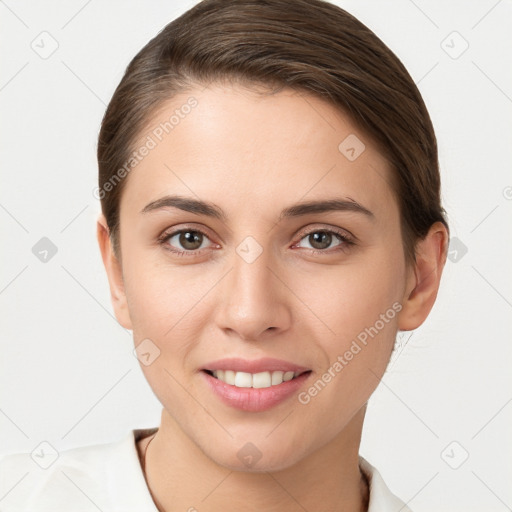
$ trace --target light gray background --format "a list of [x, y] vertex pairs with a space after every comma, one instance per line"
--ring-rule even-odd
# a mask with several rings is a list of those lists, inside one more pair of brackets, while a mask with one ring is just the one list
[[[132, 338], [113, 318], [106, 279], [95, 240], [95, 221], [100, 207], [92, 192], [96, 184], [95, 144], [103, 112], [130, 59], [158, 30], [196, 2], [172, 1], [38, 1], [0, 1], [2, 66], [0, 78], [1, 154], [0, 224], [2, 243], [0, 278], [1, 337], [0, 344], [0, 452], [31, 451], [45, 440], [58, 450], [117, 439], [129, 429], [158, 425], [161, 407], [148, 386], [132, 353]], [[398, 354], [370, 402], [361, 451], [380, 470], [391, 489], [416, 511], [512, 511], [511, 464], [512, 383], [510, 326], [512, 310], [511, 255], [512, 179], [511, 173], [512, 111], [512, 4], [511, 0], [451, 1], [401, 0], [391, 1], [336, 1], [375, 31], [406, 65], [425, 98], [438, 135], [443, 184], [443, 199], [450, 219], [453, 240], [438, 301], [424, 326], [401, 339]], [[39, 260], [31, 250], [42, 237], [49, 237], [59, 251], [45, 263]], [[44, 54], [59, 44], [52, 56]]]

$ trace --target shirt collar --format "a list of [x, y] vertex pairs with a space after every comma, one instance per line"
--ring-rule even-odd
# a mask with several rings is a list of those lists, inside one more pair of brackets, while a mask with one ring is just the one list
[[369, 499], [368, 512], [411, 512], [410, 508], [401, 500], [390, 491], [378, 470], [374, 467], [365, 459], [359, 455], [359, 466], [366, 477], [369, 485]]

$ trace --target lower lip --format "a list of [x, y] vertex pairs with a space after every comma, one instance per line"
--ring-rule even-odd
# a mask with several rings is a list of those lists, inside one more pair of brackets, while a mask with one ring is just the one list
[[230, 406], [244, 411], [253, 412], [259, 412], [271, 409], [286, 400], [298, 390], [310, 376], [311, 372], [304, 373], [295, 378], [277, 385], [266, 388], [245, 388], [227, 384], [203, 371], [201, 371], [211, 389], [224, 403]]

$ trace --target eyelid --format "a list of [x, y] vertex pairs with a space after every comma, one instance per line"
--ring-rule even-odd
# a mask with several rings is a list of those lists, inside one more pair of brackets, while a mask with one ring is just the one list
[[302, 240], [306, 236], [312, 233], [319, 232], [329, 232], [337, 234], [348, 241], [356, 243], [358, 241], [357, 237], [347, 230], [346, 229], [337, 227], [338, 226], [326, 225], [314, 225], [305, 229], [298, 234], [298, 241]]
[[192, 224], [186, 224], [182, 225], [174, 226], [164, 229], [157, 238], [160, 240], [168, 238], [182, 232], [191, 231], [198, 232], [206, 236], [210, 239], [212, 238], [206, 229], [201, 227], [198, 227]]

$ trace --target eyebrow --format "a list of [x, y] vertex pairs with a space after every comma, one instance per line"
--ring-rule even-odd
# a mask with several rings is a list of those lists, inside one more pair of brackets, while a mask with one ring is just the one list
[[[319, 213], [326, 213], [334, 211], [341, 211], [359, 213], [374, 220], [374, 215], [371, 211], [354, 200], [350, 198], [335, 198], [330, 199], [298, 203], [287, 208], [283, 209], [279, 217], [279, 221], [288, 218], [294, 218], [310, 214]], [[173, 195], [163, 197], [150, 203], [144, 207], [141, 213], [147, 213], [161, 209], [174, 208], [199, 215], [215, 218], [225, 222], [227, 221], [227, 217], [220, 207], [212, 203], [196, 199]]]

